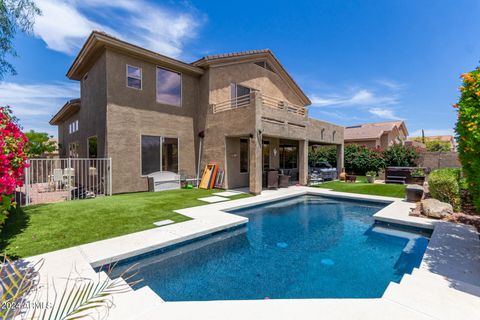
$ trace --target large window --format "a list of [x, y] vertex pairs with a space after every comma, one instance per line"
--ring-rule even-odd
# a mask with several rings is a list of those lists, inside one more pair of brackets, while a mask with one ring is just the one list
[[142, 69], [138, 67], [127, 65], [127, 87], [141, 90], [142, 88]]
[[243, 96], [249, 94], [252, 90], [252, 89], [235, 83], [231, 83], [231, 99]]
[[163, 68], [157, 67], [156, 100], [160, 103], [175, 106], [181, 106], [182, 96], [181, 87], [181, 74], [176, 72], [171, 71]]
[[238, 98], [244, 96], [249, 95], [252, 90], [253, 92], [253, 89], [234, 83], [231, 83], [231, 91], [232, 107], [239, 107], [250, 103], [250, 99], [249, 97], [242, 99], [239, 101], [235, 98]]
[[166, 138], [158, 136], [152, 136], [142, 135], [141, 140], [141, 161], [142, 167], [141, 169], [142, 175], [146, 175], [160, 171], [168, 171], [178, 173], [178, 139], [174, 138]]
[[291, 145], [281, 145], [279, 150], [280, 156], [280, 168], [283, 169], [297, 169], [298, 153], [297, 146]]
[[247, 173], [248, 171], [248, 139], [240, 139], [240, 173]]

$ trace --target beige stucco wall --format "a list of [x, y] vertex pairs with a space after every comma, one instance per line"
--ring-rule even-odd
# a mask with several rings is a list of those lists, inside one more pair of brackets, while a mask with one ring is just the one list
[[[199, 90], [199, 77], [183, 73], [181, 74], [182, 80], [182, 103], [181, 107], [163, 104], [156, 102], [156, 69], [157, 65], [132, 57], [109, 50], [106, 51], [107, 61], [106, 65], [107, 71], [107, 80], [108, 86], [107, 91], [108, 103], [129, 106], [133, 108], [160, 112], [166, 114], [194, 117], [198, 113]], [[142, 90], [126, 87], [126, 64], [142, 68]]]
[[174, 138], [178, 138], [179, 148], [179, 171], [183, 171], [185, 174], [195, 176], [195, 155], [193, 125], [193, 118], [185, 116], [180, 116], [161, 113], [155, 111], [138, 109], [127, 106], [121, 106], [114, 104], [108, 104], [107, 109], [107, 128], [108, 154], [112, 159], [112, 167], [113, 193], [147, 191], [147, 179], [141, 175], [141, 135], [150, 135]]
[[[105, 156], [105, 134], [106, 114], [105, 109], [107, 96], [106, 83], [106, 55], [104, 52], [91, 68], [85, 77], [80, 81], [81, 103], [80, 111], [64, 121], [58, 126], [59, 134], [59, 142], [62, 147], [60, 150], [60, 157], [68, 157], [68, 145], [73, 142], [78, 142], [79, 148], [79, 157], [85, 158], [88, 157], [88, 138], [92, 136], [97, 136], [97, 153], [100, 158]], [[68, 125], [75, 120], [79, 120], [79, 130], [71, 134], [68, 133]]]
[[210, 92], [209, 103], [218, 103], [226, 100], [231, 99], [231, 90], [230, 86], [232, 82], [261, 91], [264, 94], [298, 105], [303, 105], [299, 97], [293, 92], [282, 78], [277, 74], [257, 65], [252, 62], [245, 62], [242, 63], [211, 67], [210, 69], [210, 81], [209, 79]]

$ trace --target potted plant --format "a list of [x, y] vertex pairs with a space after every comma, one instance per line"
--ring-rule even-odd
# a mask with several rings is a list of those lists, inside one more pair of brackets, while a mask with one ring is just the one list
[[412, 172], [410, 174], [411, 178], [411, 183], [414, 184], [421, 185], [423, 186], [425, 179], [426, 175], [424, 169], [420, 168], [416, 168], [410, 171]]
[[377, 172], [373, 171], [369, 171], [365, 173], [367, 174], [366, 175], [368, 183], [374, 183], [375, 179], [377, 175]]

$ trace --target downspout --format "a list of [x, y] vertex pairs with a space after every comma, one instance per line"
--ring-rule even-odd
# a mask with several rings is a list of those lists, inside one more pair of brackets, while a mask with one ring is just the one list
[[197, 187], [199, 186], [199, 182], [200, 170], [202, 154], [202, 147], [204, 135], [204, 131], [202, 131], [198, 134], [199, 140], [199, 146], [198, 155], [197, 172], [196, 179]]

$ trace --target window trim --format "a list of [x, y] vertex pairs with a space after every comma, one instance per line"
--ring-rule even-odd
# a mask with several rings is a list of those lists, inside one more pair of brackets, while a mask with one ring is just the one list
[[[135, 66], [128, 64], [126, 64], [126, 87], [128, 88], [142, 91], [143, 89], [143, 69], [140, 67]], [[128, 67], [136, 68], [140, 70], [140, 77], [138, 78], [134, 76], [129, 76], [128, 69]], [[129, 86], [128, 82], [128, 78], [130, 78], [140, 80], [140, 88]]]
[[168, 138], [177, 140], [177, 155], [178, 159], [177, 160], [178, 170], [177, 174], [180, 174], [181, 168], [181, 163], [180, 158], [181, 160], [180, 145], [180, 137], [165, 136], [157, 134], [145, 133], [140, 133], [140, 141], [139, 148], [140, 150], [139, 155], [140, 159], [139, 163], [140, 175], [141, 178], [145, 178], [148, 177], [148, 174], [146, 175], [143, 174], [142, 165], [142, 136], [153, 136], [160, 137], [160, 171], [163, 172], [162, 167], [162, 163], [163, 151], [162, 149], [163, 139]]
[[[158, 65], [156, 65], [155, 72], [155, 102], [160, 105], [176, 107], [177, 108], [182, 108], [183, 106], [183, 73], [179, 72], [175, 70]], [[166, 103], [159, 102], [157, 99], [157, 89], [158, 81], [157, 70], [158, 68], [172, 72], [180, 75], [180, 103], [179, 105], [175, 105]]]

